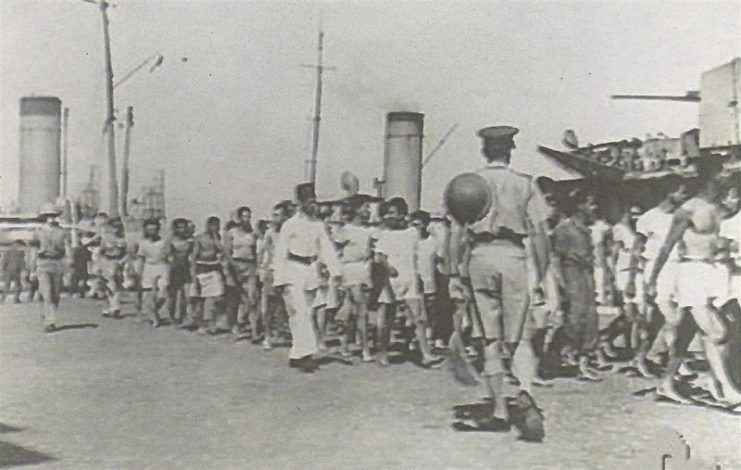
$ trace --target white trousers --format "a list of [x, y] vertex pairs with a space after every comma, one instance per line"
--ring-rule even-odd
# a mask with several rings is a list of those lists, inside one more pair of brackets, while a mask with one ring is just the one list
[[289, 326], [292, 338], [292, 344], [289, 354], [289, 359], [297, 359], [317, 353], [317, 341], [312, 322], [312, 308], [318, 289], [304, 290], [307, 283], [308, 276], [315, 276], [316, 271], [314, 267], [295, 262], [289, 262], [286, 270], [288, 281], [284, 286], [283, 296], [289, 319]]

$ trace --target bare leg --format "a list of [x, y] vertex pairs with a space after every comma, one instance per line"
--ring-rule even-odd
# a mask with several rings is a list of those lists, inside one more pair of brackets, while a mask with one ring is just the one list
[[406, 300], [406, 302], [411, 319], [415, 325], [416, 336], [418, 341], [423, 358], [423, 363], [428, 363], [436, 360], [438, 358], [432, 354], [427, 339], [427, 323], [423, 314], [421, 301], [418, 298], [413, 300]]
[[378, 318], [378, 325], [377, 342], [378, 349], [377, 360], [379, 364], [384, 366], [389, 364], [388, 357], [388, 349], [390, 338], [390, 330], [395, 314], [395, 309], [393, 304], [382, 304]]

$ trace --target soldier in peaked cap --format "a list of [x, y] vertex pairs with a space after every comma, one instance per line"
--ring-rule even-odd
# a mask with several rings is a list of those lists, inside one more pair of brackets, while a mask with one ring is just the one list
[[44, 304], [41, 317], [45, 332], [51, 332], [55, 330], [56, 315], [59, 307], [62, 284], [62, 279], [65, 269], [65, 257], [71, 253], [71, 246], [68, 233], [60, 227], [57, 218], [61, 213], [51, 204], [46, 204], [39, 210], [39, 217], [47, 223], [34, 235], [34, 243], [38, 249], [36, 260], [36, 268], [40, 290], [43, 296]]
[[[482, 129], [477, 134], [482, 140], [482, 152], [488, 164], [478, 172], [488, 183], [493, 197], [490, 211], [479, 221], [463, 226], [454, 221], [449, 245], [451, 266], [451, 296], [459, 294], [465, 287], [459, 276], [465, 272], [470, 278], [475, 303], [480, 316], [485, 347], [484, 379], [495, 404], [492, 416], [484, 422], [477, 423], [480, 427], [495, 431], [510, 429], [509, 417], [503, 394], [503, 380], [505, 372], [501, 353], [506, 347], [513, 355], [513, 372], [519, 380], [521, 393], [530, 399], [529, 392], [536, 370], [536, 360], [530, 341], [529, 314], [530, 293], [538, 291], [547, 263], [547, 242], [545, 236], [545, 225], [548, 213], [546, 201], [532, 178], [510, 168], [511, 151], [515, 148], [514, 137], [520, 130], [510, 126], [495, 126]], [[537, 268], [535, 285], [528, 285], [525, 243], [531, 243], [534, 263]], [[467, 262], [461, 263], [461, 254], [465, 251], [470, 252]]]
[[312, 323], [312, 306], [316, 298], [319, 286], [317, 262], [323, 264], [336, 283], [341, 281], [341, 265], [323, 223], [314, 217], [317, 208], [315, 191], [313, 183], [305, 183], [297, 186], [295, 192], [298, 205], [297, 213], [282, 225], [273, 256], [274, 286], [281, 289], [289, 319], [289, 326], [292, 337], [292, 346], [289, 353], [289, 364], [309, 373], [317, 368], [313, 357], [317, 350], [317, 342]]

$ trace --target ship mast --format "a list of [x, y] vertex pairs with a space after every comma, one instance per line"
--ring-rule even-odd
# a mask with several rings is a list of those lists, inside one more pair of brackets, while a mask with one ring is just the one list
[[322, 91], [323, 87], [323, 74], [325, 70], [335, 70], [335, 67], [324, 66], [323, 61], [323, 50], [324, 32], [320, 25], [320, 30], [318, 36], [318, 45], [317, 49], [318, 57], [317, 64], [312, 65], [308, 64], [301, 64], [302, 67], [316, 69], [316, 82], [315, 101], [313, 123], [313, 129], [312, 150], [311, 157], [307, 164], [305, 171], [305, 178], [312, 183], [316, 183], [316, 170], [318, 157], [319, 139], [319, 134], [321, 118]]

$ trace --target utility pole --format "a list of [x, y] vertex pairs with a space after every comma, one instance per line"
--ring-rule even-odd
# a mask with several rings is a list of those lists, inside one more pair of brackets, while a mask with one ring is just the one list
[[323, 48], [324, 32], [320, 29], [318, 39], [318, 61], [316, 65], [310, 65], [302, 64], [303, 67], [316, 69], [317, 77], [315, 97], [315, 103], [313, 123], [313, 137], [311, 158], [308, 163], [306, 175], [310, 182], [315, 183], [319, 143], [319, 131], [321, 119], [321, 110], [323, 79], [323, 72], [326, 70], [335, 70], [335, 67], [328, 67], [323, 65]]
[[133, 107], [129, 106], [126, 110], [126, 125], [125, 129], [123, 153], [121, 191], [121, 216], [128, 216], [128, 198], [130, 178], [130, 167], [129, 163], [130, 157], [130, 143], [131, 129], [134, 125], [133, 116]]
[[61, 185], [62, 186], [61, 193], [62, 198], [66, 200], [68, 196], [68, 131], [69, 109], [70, 108], [66, 107], [63, 109], [62, 122], [63, 139], [62, 156]]
[[107, 188], [104, 188], [108, 205], [105, 209], [111, 217], [118, 215], [118, 187], [116, 169], [114, 111], [113, 80], [113, 72], [111, 58], [109, 27], [107, 12], [109, 4], [104, 0], [100, 0], [99, 5], [101, 10], [104, 41], [104, 47], [106, 66], [106, 81], [107, 113], [105, 129], [107, 130], [108, 149], [107, 162], [108, 173]]

